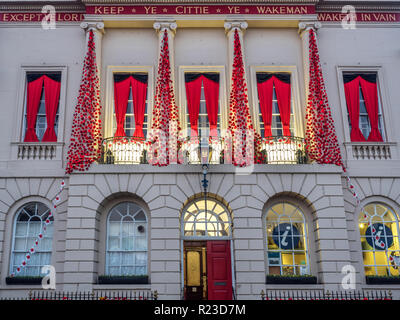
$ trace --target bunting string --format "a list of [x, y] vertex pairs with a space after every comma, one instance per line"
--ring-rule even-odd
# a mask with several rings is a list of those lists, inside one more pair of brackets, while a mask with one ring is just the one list
[[54, 219], [54, 213], [57, 207], [60, 202], [60, 196], [65, 186], [65, 181], [62, 179], [59, 190], [54, 197], [52, 201], [52, 206], [53, 206], [50, 210], [48, 215], [45, 221], [42, 221], [40, 233], [36, 237], [31, 247], [17, 268], [15, 272], [11, 273], [10, 277], [14, 277], [20, 273], [28, 264], [33, 254], [36, 252], [41, 241], [45, 235], [49, 225], [53, 223]]

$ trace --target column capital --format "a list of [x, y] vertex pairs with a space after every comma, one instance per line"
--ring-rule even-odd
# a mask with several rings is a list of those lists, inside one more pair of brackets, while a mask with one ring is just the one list
[[158, 33], [166, 29], [169, 31], [171, 31], [175, 34], [176, 33], [177, 25], [175, 21], [156, 21], [153, 25], [153, 27]]
[[305, 31], [312, 29], [315, 31], [321, 28], [322, 26], [321, 22], [317, 21], [302, 21], [300, 22], [299, 23], [299, 31], [298, 29], [299, 34], [301, 34]]
[[101, 21], [85, 21], [80, 24], [80, 27], [83, 29], [87, 32], [91, 30], [95, 31], [93, 32], [98, 32], [102, 34], [104, 34], [104, 23]]
[[246, 21], [242, 20], [240, 21], [226, 21], [224, 24], [225, 32], [228, 33], [231, 31], [235, 30], [233, 29], [238, 29], [239, 31], [243, 31], [247, 29], [248, 25], [248, 24]]

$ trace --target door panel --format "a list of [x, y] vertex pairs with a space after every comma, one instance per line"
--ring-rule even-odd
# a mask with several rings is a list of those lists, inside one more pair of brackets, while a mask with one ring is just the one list
[[232, 300], [232, 282], [231, 265], [230, 244], [230, 240], [226, 241], [207, 241], [207, 255], [208, 277], [207, 281], [208, 285], [208, 300]]

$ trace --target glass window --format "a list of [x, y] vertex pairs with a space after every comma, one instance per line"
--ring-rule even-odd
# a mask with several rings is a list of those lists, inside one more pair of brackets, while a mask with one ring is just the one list
[[267, 258], [269, 270], [269, 274], [284, 275], [303, 275], [310, 274], [307, 232], [305, 220], [303, 213], [300, 208], [287, 202], [283, 202], [274, 205], [267, 211], [266, 220], [267, 246]]
[[[199, 109], [198, 124], [198, 136], [204, 140], [204, 139], [208, 139], [210, 132], [209, 122], [207, 108], [205, 94], [204, 83], [202, 80], [201, 86], [200, 105]], [[189, 137], [191, 134], [191, 130], [189, 111], [187, 107], [186, 117], [187, 127], [187, 133]], [[220, 125], [221, 113], [220, 108], [218, 105], [217, 128], [218, 134], [220, 135]]]
[[[359, 89], [360, 108], [359, 113], [359, 127], [365, 139], [368, 139], [369, 135], [371, 131], [371, 126], [369, 116], [366, 107], [364, 96], [360, 84]], [[383, 140], [385, 140], [385, 134], [383, 128], [383, 119], [381, 102], [379, 90], [379, 86], [378, 88], [378, 128], [380, 133], [381, 133]], [[350, 119], [350, 115], [348, 113], [349, 132], [351, 132], [351, 128], [352, 128]]]
[[[273, 86], [273, 91], [272, 112], [272, 116], [271, 129], [273, 137], [279, 136], [283, 136], [283, 128], [279, 110], [278, 101], [276, 93], [275, 86]], [[295, 137], [295, 119], [293, 109], [293, 98], [291, 98], [290, 124], [291, 135]], [[258, 110], [259, 125], [260, 135], [264, 138], [264, 123], [261, 111], [261, 106], [258, 99]], [[258, 96], [257, 94], [257, 100]]]
[[[46, 113], [45, 100], [45, 88], [43, 83], [40, 100], [36, 120], [36, 124], [35, 129], [38, 140], [41, 141], [43, 137], [47, 127]], [[55, 120], [54, 129], [57, 136], [58, 129], [59, 109], [59, 107], [58, 106]], [[26, 132], [27, 122], [27, 115], [26, 100], [25, 98], [24, 119], [24, 128], [23, 132]], [[30, 73], [29, 74], [29, 75], [34, 76], [34, 74]]]
[[106, 262], [106, 275], [147, 275], [147, 219], [143, 208], [132, 202], [122, 202], [112, 208], [108, 216], [107, 225], [107, 239]]
[[53, 221], [53, 216], [49, 217], [50, 209], [45, 205], [39, 202], [31, 202], [26, 204], [18, 210], [14, 223], [12, 243], [11, 266], [11, 273], [17, 274], [16, 268], [18, 268], [28, 252], [33, 246], [39, 234], [43, 232], [43, 237], [35, 248], [35, 252], [28, 261], [27, 265], [18, 274], [18, 276], [40, 276], [42, 266], [51, 264], [52, 241], [53, 233], [53, 224], [47, 224], [45, 233], [43, 229], [46, 219]]
[[225, 237], [230, 235], [230, 215], [225, 206], [213, 199], [208, 198], [206, 202], [205, 199], [199, 199], [191, 203], [184, 212], [183, 219], [183, 236], [190, 237]]
[[397, 215], [388, 207], [381, 203], [370, 203], [363, 208], [359, 216], [359, 227], [365, 275], [399, 275], [400, 258], [399, 237], [399, 227]]
[[[135, 126], [134, 103], [132, 93], [132, 87], [130, 87], [129, 92], [129, 96], [127, 104], [126, 114], [125, 117], [124, 130], [127, 137], [131, 137], [134, 135], [135, 127]], [[148, 96], [146, 91], [146, 98], [144, 115], [143, 126], [143, 134], [146, 139], [149, 122], [148, 121], [149, 117], [148, 112]], [[117, 127], [115, 111], [115, 106], [113, 109], [113, 125], [112, 132], [115, 132]]]

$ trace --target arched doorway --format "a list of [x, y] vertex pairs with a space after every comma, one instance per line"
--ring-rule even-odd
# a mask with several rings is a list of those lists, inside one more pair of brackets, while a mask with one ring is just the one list
[[217, 199], [210, 197], [205, 198], [196, 198], [190, 201], [183, 209], [181, 219], [181, 228], [183, 244], [184, 298], [190, 300], [228, 300], [232, 299], [232, 262], [231, 239], [232, 232], [231, 227], [231, 215], [226, 205]]

